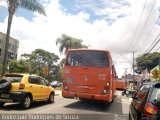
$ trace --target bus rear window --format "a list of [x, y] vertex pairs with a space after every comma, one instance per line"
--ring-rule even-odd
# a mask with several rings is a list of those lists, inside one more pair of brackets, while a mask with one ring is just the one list
[[108, 67], [109, 65], [108, 57], [106, 52], [98, 51], [70, 51], [68, 54], [66, 61], [66, 66], [80, 66], [95, 67]]

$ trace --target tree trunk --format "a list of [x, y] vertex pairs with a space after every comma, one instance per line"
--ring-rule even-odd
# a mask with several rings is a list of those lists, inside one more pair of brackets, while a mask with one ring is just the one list
[[2, 77], [4, 75], [7, 67], [8, 57], [8, 51], [9, 43], [10, 33], [13, 16], [13, 13], [11, 12], [9, 12], [8, 22], [7, 31], [5, 45], [4, 51], [4, 55], [2, 69]]

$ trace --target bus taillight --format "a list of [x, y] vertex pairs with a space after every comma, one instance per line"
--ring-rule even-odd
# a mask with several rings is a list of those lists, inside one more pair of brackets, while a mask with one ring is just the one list
[[107, 82], [106, 86], [104, 87], [103, 94], [107, 94], [108, 91], [110, 87], [110, 84]]
[[66, 90], [67, 92], [68, 88], [67, 86], [66, 86], [64, 86], [64, 90]]
[[66, 92], [68, 89], [68, 88], [65, 80], [64, 80], [63, 84], [63, 88]]

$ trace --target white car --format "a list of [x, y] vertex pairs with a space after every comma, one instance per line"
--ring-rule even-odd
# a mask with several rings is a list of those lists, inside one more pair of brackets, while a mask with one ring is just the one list
[[62, 83], [59, 81], [53, 81], [52, 83], [51, 81], [51, 86], [54, 87], [61, 87]]

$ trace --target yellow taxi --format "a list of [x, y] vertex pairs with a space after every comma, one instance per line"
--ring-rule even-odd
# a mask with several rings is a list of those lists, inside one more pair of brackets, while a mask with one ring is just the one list
[[10, 103], [19, 102], [22, 107], [26, 109], [27, 108], [29, 108], [32, 102], [35, 101], [47, 100], [49, 104], [54, 102], [54, 98], [55, 94], [54, 88], [52, 88], [48, 82], [43, 78], [39, 76], [30, 74], [8, 73], [10, 74], [5, 74], [0, 81], [0, 107], [1, 107], [6, 103]]

